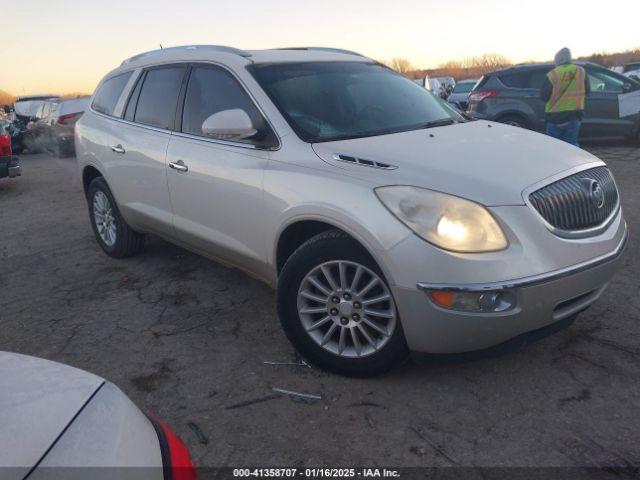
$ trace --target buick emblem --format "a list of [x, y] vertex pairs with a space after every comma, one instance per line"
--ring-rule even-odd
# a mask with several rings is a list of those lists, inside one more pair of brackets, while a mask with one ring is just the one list
[[604, 192], [599, 182], [593, 179], [585, 178], [584, 179], [587, 189], [592, 205], [597, 209], [602, 208], [605, 202], [605, 197]]

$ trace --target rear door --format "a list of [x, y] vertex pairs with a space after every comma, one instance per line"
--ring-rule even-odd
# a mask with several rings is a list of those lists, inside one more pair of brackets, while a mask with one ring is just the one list
[[173, 128], [178, 97], [186, 70], [185, 64], [174, 64], [146, 69], [138, 80], [125, 109], [124, 116], [125, 122], [119, 127], [118, 140], [113, 149], [112, 155], [119, 158], [119, 166], [114, 169], [115, 182], [118, 186], [118, 201], [123, 204], [131, 221], [144, 231], [150, 231], [166, 237], [173, 237], [172, 216], [167, 184], [166, 167], [166, 154], [170, 136]]
[[507, 88], [500, 91], [498, 98], [501, 104], [501, 108], [505, 115], [510, 114], [522, 115], [527, 121], [530, 128], [540, 131], [544, 126], [544, 103], [541, 98], [540, 91], [546, 72], [543, 68], [528, 68], [510, 73], [499, 76], [500, 80]]
[[[114, 114], [117, 118], [110, 122], [109, 137], [103, 140], [103, 164], [107, 165], [106, 175], [111, 189], [123, 214], [132, 227], [141, 231], [157, 233], [162, 236], [173, 237], [172, 217], [165, 168], [166, 152], [174, 122], [177, 101], [186, 68], [184, 64], [178, 64], [144, 69], [138, 77], [127, 80], [128, 85], [124, 90], [123, 96], [130, 92], [128, 100], [124, 105], [122, 99], [117, 99]], [[135, 80], [135, 87], [130, 87]]]
[[637, 126], [637, 116], [619, 118], [618, 95], [624, 93], [625, 77], [602, 68], [586, 66], [587, 76], [590, 88], [590, 92], [585, 101], [585, 112], [581, 134], [585, 137], [599, 137], [622, 136], [630, 135]]
[[[269, 156], [268, 148], [278, 145], [275, 135], [251, 97], [233, 74], [221, 67], [209, 64], [194, 64], [190, 71], [188, 81], [183, 94], [184, 100], [177, 119], [177, 130], [171, 138], [167, 154], [167, 174], [176, 231], [179, 240], [197, 250], [252, 271], [260, 271], [266, 256], [264, 239], [256, 234], [262, 221], [263, 195], [263, 177]], [[241, 141], [227, 141], [203, 133], [203, 122], [211, 115], [231, 109], [241, 109], [247, 113], [258, 132], [253, 138]]]

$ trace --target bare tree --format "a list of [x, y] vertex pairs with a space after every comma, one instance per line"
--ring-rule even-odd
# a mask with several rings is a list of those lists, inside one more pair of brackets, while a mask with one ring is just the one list
[[414, 68], [411, 64], [409, 60], [399, 57], [395, 57], [390, 60], [381, 62], [393, 69], [403, 74], [414, 70]]
[[0, 90], [0, 105], [9, 105], [13, 103], [15, 98], [14, 96], [4, 91]]

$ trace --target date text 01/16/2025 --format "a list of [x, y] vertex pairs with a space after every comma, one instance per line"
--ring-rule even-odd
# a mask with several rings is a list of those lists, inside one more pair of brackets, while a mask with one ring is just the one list
[[297, 477], [308, 478], [399, 478], [400, 474], [397, 470], [382, 468], [363, 468], [359, 469], [351, 468], [308, 468], [304, 469], [290, 468], [247, 468], [243, 469], [233, 469], [233, 476], [239, 478], [255, 477], [268, 478], [293, 478]]

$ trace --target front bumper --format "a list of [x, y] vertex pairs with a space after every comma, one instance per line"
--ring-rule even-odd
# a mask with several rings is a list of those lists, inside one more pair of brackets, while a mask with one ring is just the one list
[[[461, 284], [433, 284], [419, 283], [415, 289], [394, 287], [394, 294], [409, 347], [413, 352], [436, 354], [446, 354], [466, 352], [489, 348], [526, 333], [535, 331], [569, 318], [588, 307], [601, 296], [617, 269], [620, 257], [626, 245], [627, 236], [626, 227], [618, 246], [610, 253], [576, 265], [547, 273], [500, 282]], [[440, 308], [431, 301], [424, 290], [494, 291], [508, 290], [518, 299], [514, 308], [505, 312], [485, 313], [464, 312]]]
[[13, 178], [21, 175], [21, 167], [17, 156], [13, 155], [9, 157], [0, 157], [0, 178], [8, 177]]

